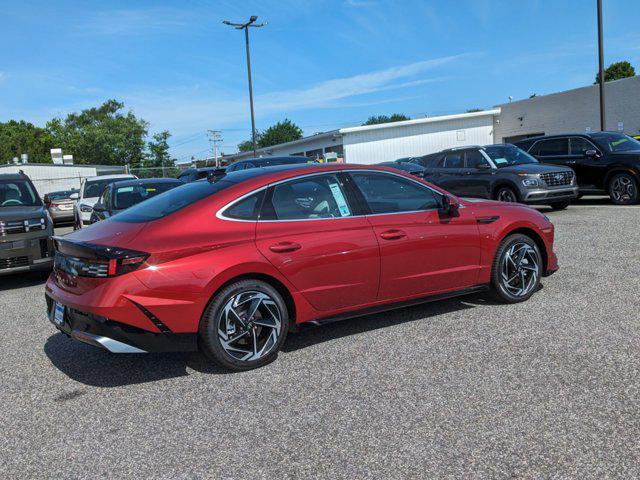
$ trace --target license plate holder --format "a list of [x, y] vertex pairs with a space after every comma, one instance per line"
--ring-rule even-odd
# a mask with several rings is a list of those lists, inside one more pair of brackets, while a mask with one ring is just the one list
[[57, 325], [62, 326], [64, 323], [65, 306], [56, 302], [54, 303], [53, 314], [53, 322]]

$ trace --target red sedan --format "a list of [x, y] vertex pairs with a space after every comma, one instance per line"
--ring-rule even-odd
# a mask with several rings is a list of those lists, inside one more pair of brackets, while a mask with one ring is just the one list
[[553, 249], [554, 227], [544, 215], [529, 207], [492, 201], [461, 200], [425, 182], [393, 169], [350, 165], [311, 165], [260, 168], [231, 173], [221, 178], [190, 183], [157, 196], [93, 226], [56, 239], [55, 267], [45, 287], [49, 318], [57, 328], [73, 338], [114, 352], [187, 351], [200, 349], [212, 359], [228, 369], [243, 370], [262, 366], [276, 356], [290, 329], [301, 323], [331, 321], [491, 288], [500, 300], [511, 303], [527, 300], [539, 287], [540, 278], [559, 269]]

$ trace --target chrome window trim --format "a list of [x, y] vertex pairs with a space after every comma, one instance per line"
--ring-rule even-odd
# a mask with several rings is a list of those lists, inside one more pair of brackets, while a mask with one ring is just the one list
[[[303, 174], [295, 177], [285, 179], [265, 185], [249, 192], [226, 204], [216, 212], [216, 217], [222, 220], [229, 221], [251, 223], [261, 222], [262, 223], [287, 222], [314, 221], [333, 220], [368, 217], [375, 216], [404, 214], [437, 211], [437, 208], [409, 211], [383, 213], [363, 215], [351, 215], [343, 217], [313, 218], [280, 220], [267, 220], [255, 219], [251, 220], [237, 219], [224, 216], [223, 212], [234, 205], [249, 196], [272, 187], [285, 183], [312, 176], [343, 173], [360, 172], [384, 174], [399, 177], [414, 183], [429, 190], [437, 195], [443, 196], [443, 193], [410, 177], [393, 172], [371, 169], [345, 169], [343, 170], [336, 170]], [[458, 208], [465, 208], [463, 204]], [[350, 209], [353, 206], [349, 205]]]

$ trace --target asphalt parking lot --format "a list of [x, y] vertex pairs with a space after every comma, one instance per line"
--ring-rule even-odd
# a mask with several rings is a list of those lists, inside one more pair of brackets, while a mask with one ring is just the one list
[[198, 354], [116, 356], [65, 338], [46, 320], [42, 276], [0, 278], [0, 346], [0, 478], [156, 477], [161, 478], [373, 478], [640, 477], [640, 280], [639, 233], [640, 207], [614, 207], [599, 199], [587, 199], [563, 212], [545, 212], [556, 223], [556, 247], [562, 271], [543, 281], [543, 289], [524, 305], [496, 305], [477, 295], [309, 329], [290, 337], [277, 361], [260, 370], [230, 375], [211, 366]]

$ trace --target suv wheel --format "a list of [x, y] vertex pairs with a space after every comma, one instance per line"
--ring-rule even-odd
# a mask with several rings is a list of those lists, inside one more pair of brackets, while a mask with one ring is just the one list
[[610, 179], [608, 187], [608, 192], [612, 202], [618, 205], [628, 205], [637, 203], [639, 198], [639, 191], [637, 181], [629, 174], [623, 173], [616, 174]]
[[518, 198], [516, 192], [512, 188], [508, 187], [500, 187], [497, 191], [495, 195], [495, 199], [499, 201], [514, 203], [514, 202], [518, 202]]
[[247, 370], [263, 366], [275, 358], [287, 335], [289, 324], [288, 312], [283, 298], [270, 284], [257, 280], [243, 280], [232, 284], [217, 293], [210, 303], [202, 318], [199, 331], [201, 350], [214, 362], [227, 369], [237, 371]]
[[530, 237], [520, 234], [513, 234], [504, 239], [497, 251], [492, 267], [492, 286], [495, 294], [500, 301], [507, 303], [517, 303], [529, 299], [538, 288], [543, 271], [542, 258], [538, 246]]

